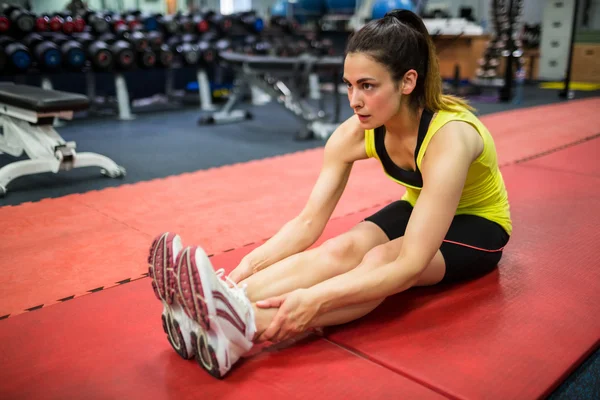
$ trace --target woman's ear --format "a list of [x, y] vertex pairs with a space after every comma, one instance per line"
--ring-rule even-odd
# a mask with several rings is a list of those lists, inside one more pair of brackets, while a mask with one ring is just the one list
[[411, 94], [414, 89], [415, 89], [417, 81], [418, 76], [417, 72], [413, 69], [409, 69], [404, 75], [402, 81], [402, 94], [407, 95]]

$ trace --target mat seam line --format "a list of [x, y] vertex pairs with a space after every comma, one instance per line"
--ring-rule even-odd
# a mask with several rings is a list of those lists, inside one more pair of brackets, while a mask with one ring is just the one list
[[563, 170], [551, 167], [542, 166], [542, 165], [529, 164], [523, 163], [525, 164], [520, 164], [517, 166], [528, 168], [548, 171], [560, 173], [565, 173], [588, 178], [596, 179], [600, 179], [600, 175], [594, 175], [586, 173], [583, 173], [575, 171]]
[[353, 348], [334, 341], [326, 337], [322, 337], [325, 341], [331, 344], [336, 346], [345, 351], [356, 356], [381, 367], [389, 371], [397, 374], [432, 391], [449, 399], [456, 400], [461, 399], [448, 393], [443, 390], [433, 386], [409, 374], [397, 369], [388, 366], [382, 363], [360, 351]]
[[116, 222], [146, 236], [151, 237], [151, 234], [142, 231], [130, 225], [125, 222], [115, 218], [115, 217], [107, 214], [102, 211], [101, 210], [86, 203], [81, 201], [79, 201], [80, 204], [92, 210], [97, 212], [105, 217], [110, 219], [114, 222]]
[[515, 160], [513, 164], [518, 164], [523, 163], [543, 157], [547, 155], [555, 153], [578, 145], [596, 139], [600, 137], [600, 132], [577, 140], [573, 142], [570, 142], [560, 146], [529, 156], [519, 159]]

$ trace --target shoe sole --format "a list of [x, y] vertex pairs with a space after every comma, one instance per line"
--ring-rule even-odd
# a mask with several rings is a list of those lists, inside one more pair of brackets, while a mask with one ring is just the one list
[[181, 259], [178, 261], [175, 273], [175, 280], [177, 283], [177, 291], [185, 311], [189, 317], [198, 323], [202, 329], [207, 330], [211, 329], [210, 316], [215, 314], [214, 305], [212, 302], [212, 294], [210, 290], [205, 293], [202, 283], [208, 280], [201, 276], [201, 269], [197, 266], [195, 254], [197, 249], [196, 247], [187, 247], [180, 252]]
[[190, 359], [192, 355], [187, 350], [182, 332], [178, 321], [173, 317], [172, 308], [175, 302], [174, 279], [174, 265], [173, 261], [174, 251], [174, 242], [177, 236], [175, 234], [166, 232], [155, 238], [150, 248], [148, 259], [149, 269], [149, 276], [152, 280], [152, 287], [156, 297], [163, 303], [162, 325], [164, 331], [167, 335], [169, 342], [175, 351], [184, 359]]
[[187, 247], [180, 252], [174, 271], [176, 286], [175, 290], [186, 314], [199, 325], [198, 332], [191, 332], [191, 338], [192, 348], [199, 365], [215, 378], [222, 379], [225, 374], [221, 374], [215, 350], [209, 343], [208, 335], [219, 335], [211, 329], [211, 321], [210, 317], [215, 315], [214, 305], [211, 290], [205, 291], [201, 282], [208, 282], [208, 278], [204, 276], [203, 268], [198, 268], [195, 255], [197, 250], [203, 251], [197, 247]]

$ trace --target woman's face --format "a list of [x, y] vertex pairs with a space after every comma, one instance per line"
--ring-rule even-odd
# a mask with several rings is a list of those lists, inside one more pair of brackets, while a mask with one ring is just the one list
[[347, 85], [350, 105], [364, 129], [373, 129], [383, 125], [399, 113], [401, 101], [400, 85], [393, 80], [391, 75], [385, 67], [371, 58], [361, 53], [351, 53], [346, 56], [344, 67], [344, 80]]

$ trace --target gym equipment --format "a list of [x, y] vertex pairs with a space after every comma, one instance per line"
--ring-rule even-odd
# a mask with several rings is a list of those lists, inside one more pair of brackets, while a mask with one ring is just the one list
[[159, 27], [164, 33], [170, 36], [179, 33], [179, 29], [180, 27], [177, 21], [173, 15], [165, 15], [157, 18]]
[[240, 12], [228, 15], [232, 22], [232, 26], [230, 31], [228, 35], [229, 37], [236, 36], [241, 36], [249, 34], [254, 35], [258, 34], [262, 32], [264, 28], [264, 22], [262, 18], [257, 15], [255, 11], [246, 11], [244, 12]]
[[219, 111], [200, 118], [198, 122], [201, 125], [230, 123], [252, 118], [252, 114], [248, 111], [232, 109], [240, 100], [243, 91], [247, 85], [255, 87], [270, 95], [279, 104], [302, 122], [303, 126], [296, 139], [303, 140], [315, 137], [326, 139], [331, 135], [339, 123], [339, 96], [335, 95], [335, 112], [334, 123], [327, 122], [328, 115], [323, 111], [316, 109], [305, 101], [301, 93], [308, 84], [308, 76], [316, 70], [334, 70], [341, 69], [343, 65], [343, 59], [339, 57], [316, 57], [309, 55], [305, 55], [297, 57], [283, 57], [248, 55], [230, 52], [222, 52], [219, 57], [233, 67], [236, 72], [236, 81], [233, 92], [224, 107]]
[[11, 5], [4, 4], [0, 9], [0, 12], [9, 19], [10, 23], [10, 27], [18, 34], [26, 34], [33, 31], [35, 27], [35, 19], [34, 15], [30, 12], [20, 7]]
[[48, 24], [51, 31], [55, 32], [59, 32], [62, 31], [62, 25], [64, 21], [63, 20], [60, 16], [56, 16], [51, 17], [47, 17], [49, 20]]
[[217, 13], [213, 11], [210, 11], [204, 14], [204, 18], [209, 24], [209, 30], [214, 30], [220, 35], [227, 36], [230, 32], [233, 26], [233, 20], [230, 16]]
[[74, 112], [87, 109], [89, 105], [88, 98], [80, 95], [25, 85], [18, 85], [10, 83], [0, 83], [0, 123], [2, 130], [0, 137], [0, 151], [19, 158], [25, 152], [30, 159], [13, 162], [0, 168], [0, 196], [6, 196], [8, 184], [13, 180], [22, 176], [47, 172], [55, 173], [83, 167], [100, 167], [103, 174], [112, 178], [125, 176], [125, 169], [119, 166], [112, 160], [100, 154], [86, 152], [76, 153], [76, 142], [67, 142], [53, 129], [54, 118], [72, 119]]
[[130, 70], [136, 64], [136, 54], [131, 43], [121, 39], [110, 33], [107, 33], [99, 37], [100, 40], [106, 42], [111, 52], [114, 56], [115, 61], [114, 66], [116, 70], [122, 70], [120, 71]]
[[36, 61], [39, 68], [43, 70], [58, 70], [62, 64], [62, 55], [58, 46], [54, 42], [45, 39], [39, 33], [30, 33], [23, 39], [23, 43], [28, 46]]
[[167, 68], [171, 66], [172, 64], [174, 55], [170, 48], [166, 44], [162, 44], [157, 50], [154, 50], [157, 52], [157, 56], [156, 65], [159, 66]]
[[79, 31], [77, 30], [75, 21], [77, 17], [73, 18], [72, 16], [65, 13], [56, 13], [50, 20], [57, 20], [61, 27], [62, 32], [69, 35], [77, 31], [80, 32], [84, 30]]
[[577, 19], [579, 7], [579, 0], [575, 0], [571, 29], [570, 35], [569, 48], [567, 60], [567, 67], [565, 76], [564, 81], [564, 89], [559, 92], [559, 97], [565, 99], [572, 98], [572, 94], [570, 86], [571, 82], [572, 67], [573, 55], [573, 50], [574, 46], [576, 29]]
[[86, 62], [86, 54], [81, 43], [75, 40], [71, 37], [63, 34], [47, 33], [41, 34], [45, 39], [49, 40], [58, 45], [62, 54], [63, 64], [66, 70], [77, 71], [82, 70]]
[[10, 29], [11, 23], [9, 18], [5, 15], [0, 13], [0, 34], [2, 34], [7, 33]]
[[138, 65], [144, 69], [149, 69], [154, 67], [157, 61], [156, 55], [154, 51], [148, 48], [144, 50], [138, 51], [137, 56]]
[[113, 68], [114, 60], [114, 55], [107, 43], [101, 40], [98, 40], [88, 33], [84, 33], [82, 34], [77, 34], [73, 35], [74, 39], [80, 43], [81, 43], [91, 63], [92, 69], [95, 71], [108, 71]]
[[99, 35], [103, 34], [109, 31], [110, 28], [109, 23], [106, 17], [100, 13], [89, 11], [84, 17], [87, 24], [91, 29], [94, 34]]
[[[477, 78], [472, 81], [478, 87], [499, 87], [499, 100], [504, 101], [510, 101], [512, 97], [512, 86], [514, 78], [514, 72], [519, 70], [524, 63], [522, 56], [522, 44], [518, 34], [520, 30], [520, 17], [523, 7], [523, 0], [492, 0], [491, 9], [491, 25], [493, 36], [488, 45], [482, 58], [478, 61], [479, 66], [476, 72]], [[498, 70], [501, 58], [504, 60], [503, 77]], [[516, 61], [517, 67], [513, 67], [513, 61]]]
[[0, 36], [0, 52], [6, 55], [7, 61], [6, 66], [8, 70], [12, 70], [17, 73], [26, 72], [32, 65], [32, 57], [30, 51], [24, 44], [17, 42], [12, 38], [7, 36]]

